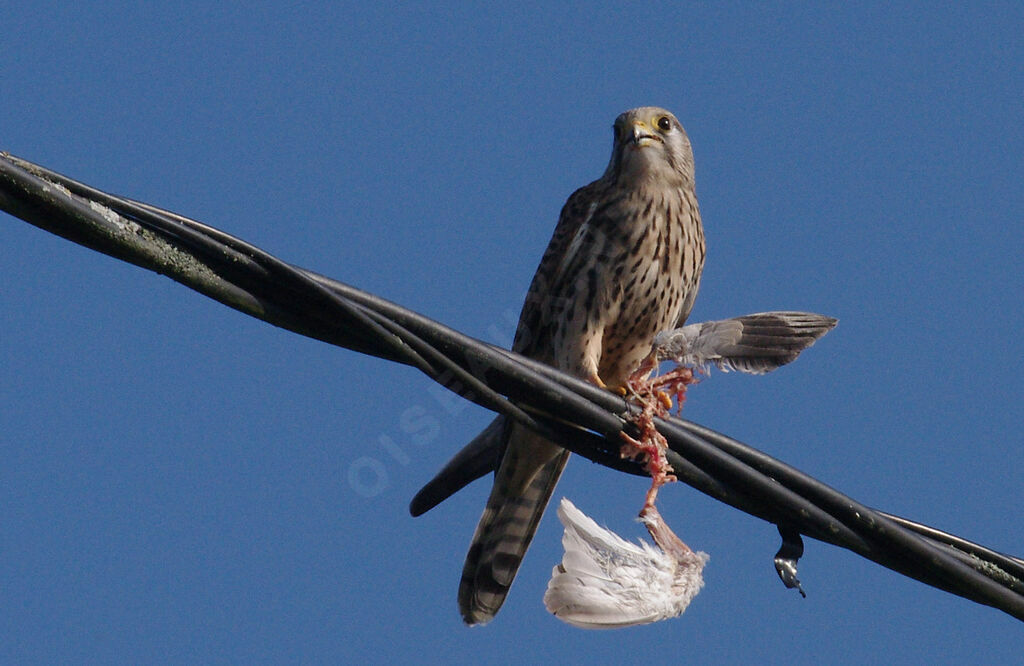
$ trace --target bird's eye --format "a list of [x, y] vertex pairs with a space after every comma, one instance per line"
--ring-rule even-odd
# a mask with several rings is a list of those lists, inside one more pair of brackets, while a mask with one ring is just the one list
[[669, 116], [661, 116], [657, 121], [657, 125], [662, 131], [666, 131], [670, 130], [672, 125]]

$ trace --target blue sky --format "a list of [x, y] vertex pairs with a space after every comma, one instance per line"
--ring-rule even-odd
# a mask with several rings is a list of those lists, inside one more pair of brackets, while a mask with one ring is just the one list
[[[693, 321], [773, 309], [803, 309], [838, 316], [840, 326], [794, 364], [764, 378], [716, 374], [691, 391], [685, 415], [765, 450], [868, 504], [925, 522], [1010, 553], [1024, 554], [1021, 305], [1024, 282], [1024, 9], [1016, 2], [945, 8], [922, 4], [785, 4], [518, 5], [507, 9], [334, 3], [236, 8], [184, 3], [165, 7], [35, 2], [3, 9], [0, 147], [91, 184], [198, 218], [302, 265], [401, 303], [478, 337], [507, 345], [527, 286], [567, 195], [601, 174], [608, 158], [613, 117], [627, 108], [655, 103], [675, 111], [692, 139], [709, 256]], [[436, 388], [418, 372], [305, 339], [233, 312], [168, 280], [81, 248], [4, 215], [0, 223], [0, 662], [514, 662], [676, 660], [694, 663], [857, 663], [897, 657], [909, 662], [1005, 663], [1019, 657], [1023, 626], [1008, 616], [918, 584], [837, 548], [810, 541], [799, 571], [809, 598], [783, 589], [770, 564], [779, 542], [774, 528], [678, 484], [660, 493], [661, 512], [688, 544], [710, 554], [705, 588], [679, 620], [619, 632], [585, 632], [559, 623], [540, 603], [550, 569], [561, 557], [557, 518], [549, 511], [503, 612], [487, 628], [463, 628], [454, 601], [462, 560], [489, 488], [484, 479], [418, 520], [406, 513], [410, 496], [491, 417]], [[645, 482], [574, 459], [556, 492], [623, 536], [634, 539]], [[363, 458], [385, 472], [372, 486], [352, 472]]]

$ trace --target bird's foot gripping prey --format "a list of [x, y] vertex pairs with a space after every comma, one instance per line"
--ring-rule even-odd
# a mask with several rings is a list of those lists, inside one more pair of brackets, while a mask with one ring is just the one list
[[[644, 511], [652, 508], [659, 488], [666, 483], [676, 480], [665, 456], [666, 441], [655, 428], [654, 417], [667, 417], [672, 405], [670, 396], [675, 395], [678, 412], [682, 410], [688, 385], [699, 382], [694, 373], [705, 371], [712, 363], [724, 371], [734, 370], [751, 374], [763, 374], [790, 362], [836, 325], [835, 318], [805, 312], [765, 312], [730, 319], [692, 324], [657, 334], [650, 352], [627, 382], [627, 396], [642, 409], [630, 419], [640, 432], [636, 439], [623, 432], [622, 458], [643, 457], [653, 483], [645, 498]], [[661, 361], [672, 359], [678, 364], [674, 369], [653, 377], [648, 375]]]
[[624, 442], [620, 454], [623, 458], [642, 459], [646, 466], [646, 470], [652, 478], [652, 484], [647, 493], [642, 512], [652, 510], [660, 487], [676, 479], [666, 458], [667, 442], [655, 427], [654, 417], [666, 418], [669, 414], [672, 406], [672, 395], [676, 398], [677, 409], [680, 413], [685, 400], [687, 386], [699, 382], [692, 367], [681, 365], [663, 374], [649, 377], [650, 370], [657, 365], [656, 355], [652, 352], [628, 380], [626, 395], [629, 400], [642, 408], [629, 419], [639, 431], [636, 439], [624, 431], [620, 434]]
[[[692, 550], [673, 533], [654, 505], [658, 488], [672, 479], [664, 454], [665, 439], [654, 428], [654, 415], [666, 416], [670, 406], [664, 388], [677, 394], [695, 381], [692, 366], [682, 365], [662, 375], [647, 379], [648, 374], [661, 360], [670, 359], [702, 368], [713, 362], [724, 370], [733, 369], [760, 375], [795, 359], [799, 353], [835, 326], [836, 319], [808, 313], [775, 312], [691, 325], [657, 335], [651, 353], [628, 383], [632, 399], [643, 408], [632, 420], [640, 432], [638, 441], [628, 437], [622, 455], [646, 455], [652, 480], [640, 518], [655, 541], [657, 549], [645, 543], [633, 544], [597, 524], [564, 498], [558, 512], [564, 531], [562, 540], [565, 553], [561, 563], [554, 567], [544, 598], [545, 607], [560, 619], [579, 628], [598, 629], [629, 627], [675, 617], [683, 613], [703, 585], [702, 570], [709, 556]], [[788, 587], [799, 587], [791, 540], [775, 559], [776, 569]]]

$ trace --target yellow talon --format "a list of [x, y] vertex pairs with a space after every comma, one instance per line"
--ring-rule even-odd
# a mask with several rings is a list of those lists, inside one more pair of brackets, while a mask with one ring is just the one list
[[587, 378], [589, 382], [601, 388], [618, 394], [622, 396], [628, 395], [626, 386], [608, 387], [595, 372]]

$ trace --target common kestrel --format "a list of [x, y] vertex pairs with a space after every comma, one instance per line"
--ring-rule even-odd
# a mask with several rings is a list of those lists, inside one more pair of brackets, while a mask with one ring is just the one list
[[[613, 154], [602, 177], [570, 195], [532, 282], [519, 321], [512, 350], [603, 386], [621, 387], [649, 351], [655, 333], [683, 325], [698, 291], [705, 254], [704, 238], [694, 187], [694, 163], [689, 139], [676, 117], [662, 108], [644, 107], [625, 112], [615, 120]], [[492, 619], [502, 605], [569, 455], [565, 449], [512, 422], [500, 422], [500, 436], [507, 441], [490, 496], [467, 555], [459, 591], [459, 607], [466, 624], [483, 624]]]

